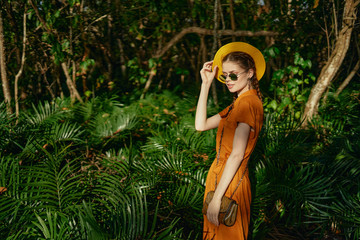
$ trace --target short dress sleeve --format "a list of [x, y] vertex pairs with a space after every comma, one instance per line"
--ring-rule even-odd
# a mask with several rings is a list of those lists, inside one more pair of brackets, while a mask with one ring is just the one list
[[245, 123], [249, 125], [252, 129], [256, 129], [255, 123], [256, 117], [256, 109], [254, 104], [252, 103], [251, 98], [244, 98], [239, 101], [235, 106], [233, 110], [231, 118], [235, 121], [239, 123]]
[[227, 114], [231, 105], [229, 105], [229, 106], [225, 108], [225, 109], [220, 112], [219, 113], [219, 114], [221, 117], [222, 118], [226, 117]]

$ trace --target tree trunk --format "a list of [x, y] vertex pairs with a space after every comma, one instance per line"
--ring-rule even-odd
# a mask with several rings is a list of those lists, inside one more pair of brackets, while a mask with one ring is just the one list
[[[108, 81], [111, 82], [113, 77], [112, 52], [112, 39], [111, 35], [112, 27], [112, 16], [110, 12], [107, 19], [108, 20], [107, 39], [107, 43], [106, 43], [109, 55], [109, 59], [111, 59], [107, 62], [108, 74]], [[111, 9], [111, 0], [108, 0], [108, 8]]]
[[[218, 14], [219, 6], [218, 8], [219, 2], [219, 0], [215, 0], [214, 7], [214, 21], [213, 40], [213, 44], [211, 52], [211, 59], [213, 59], [214, 58], [217, 47], [217, 43], [219, 35], [218, 34], [218, 28], [219, 18]], [[218, 99], [216, 89], [216, 85], [215, 81], [213, 81], [211, 86], [213, 99], [214, 99], [214, 103], [217, 107], [218, 105]]]
[[7, 110], [7, 111], [10, 115], [12, 113], [11, 102], [11, 96], [9, 80], [8, 80], [6, 72], [5, 59], [4, 39], [3, 30], [3, 25], [2, 14], [0, 10], [0, 67], [2, 83], [4, 96]]
[[321, 98], [323, 94], [330, 85], [339, 69], [344, 59], [350, 43], [352, 30], [353, 30], [356, 19], [356, 7], [359, 2], [355, 2], [355, 0], [346, 0], [343, 15], [342, 28], [339, 33], [338, 37], [336, 41], [334, 50], [331, 54], [330, 58], [322, 69], [322, 70], [315, 85], [312, 89], [310, 95], [306, 104], [303, 116], [303, 126], [307, 125], [308, 121], [312, 119], [314, 115], [316, 115], [318, 111], [318, 106]]
[[121, 39], [118, 38], [117, 40], [119, 49], [120, 53], [119, 51], [120, 59], [120, 64], [122, 75], [122, 76], [125, 80], [126, 76], [126, 70], [125, 55], [123, 47], [123, 43], [122, 43]]
[[19, 117], [19, 110], [18, 84], [19, 79], [23, 72], [24, 65], [25, 61], [25, 57], [26, 41], [27, 36], [26, 35], [26, 31], [27, 8], [25, 8], [25, 11], [23, 17], [23, 45], [21, 61], [21, 66], [18, 72], [15, 77], [15, 82], [14, 86], [15, 88], [14, 92], [15, 104], [16, 117]]
[[155, 66], [151, 68], [149, 76], [140, 99], [144, 99], [145, 95], [149, 89], [153, 79], [156, 74], [157, 70], [156, 71], [157, 65], [155, 65]]
[[[232, 31], [235, 31], [236, 27], [235, 22], [234, 11], [233, 4], [233, 0], [229, 0], [230, 6], [230, 11], [231, 23], [231, 27]], [[233, 43], [236, 39], [236, 38], [233, 34], [232, 39]]]
[[70, 92], [71, 101], [74, 102], [75, 102], [75, 98], [79, 100], [82, 104], [83, 102], [83, 101], [80, 96], [69, 74], [68, 67], [67, 67], [65, 62], [64, 62], [60, 64], [62, 67], [67, 80], [66, 81], [68, 87]]
[[[198, 74], [200, 71], [201, 64], [205, 63], [204, 62], [204, 58], [203, 55], [207, 53], [202, 50], [206, 47], [205, 46], [204, 36], [199, 36], [200, 38], [200, 45], [199, 50], [197, 56], [196, 63], [197, 61], [195, 75], [196, 84], [199, 84], [200, 80], [200, 74]], [[205, 60], [206, 62], [206, 57]]]
[[54, 63], [54, 67], [51, 69], [53, 69], [52, 73], [55, 78], [55, 79], [57, 86], [58, 90], [56, 90], [56, 95], [59, 91], [60, 95], [60, 98], [63, 99], [64, 99], [64, 94], [61, 83], [60, 78], [60, 68], [56, 65]]
[[[2, 1], [8, 17], [6, 18], [10, 25], [14, 33], [18, 33], [18, 30], [16, 20], [15, 18], [13, 9], [10, 1]], [[19, 65], [21, 65], [21, 54], [20, 50], [18, 46], [19, 38], [19, 34], [14, 34], [13, 38], [14, 42], [16, 55], [17, 63]], [[23, 7], [21, 3], [20, 7], [18, 8], [20, 9]]]
[[75, 87], [76, 88], [77, 87], [76, 84], [76, 64], [74, 60], [70, 61], [72, 62], [72, 80]]

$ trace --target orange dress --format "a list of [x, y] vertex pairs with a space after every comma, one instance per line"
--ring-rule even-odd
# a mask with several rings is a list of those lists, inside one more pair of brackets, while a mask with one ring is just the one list
[[[204, 200], [208, 192], [215, 190], [215, 185], [219, 183], [227, 160], [232, 151], [235, 130], [239, 123], [247, 123], [251, 128], [249, 137], [243, 160], [233, 179], [230, 183], [225, 193], [227, 197], [231, 196], [235, 189], [236, 191], [232, 198], [238, 203], [238, 209], [235, 223], [231, 228], [221, 224], [217, 227], [208, 221], [206, 215], [204, 218], [203, 239], [210, 240], [243, 240], [247, 239], [250, 219], [251, 187], [247, 167], [247, 163], [254, 148], [263, 123], [263, 108], [262, 103], [258, 97], [256, 90], [252, 89], [242, 94], [235, 100], [233, 108], [228, 112], [230, 106], [219, 113], [222, 119], [219, 124], [216, 141], [216, 149], [219, 150], [219, 146], [222, 130], [224, 130], [219, 160], [215, 159], [211, 166], [207, 176]], [[241, 183], [236, 190], [236, 187], [244, 173], [246, 171]]]

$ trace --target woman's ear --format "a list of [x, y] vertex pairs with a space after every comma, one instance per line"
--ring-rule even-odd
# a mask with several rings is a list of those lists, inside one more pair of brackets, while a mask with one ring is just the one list
[[254, 70], [253, 69], [249, 69], [248, 74], [248, 78], [251, 79], [252, 78], [254, 74]]

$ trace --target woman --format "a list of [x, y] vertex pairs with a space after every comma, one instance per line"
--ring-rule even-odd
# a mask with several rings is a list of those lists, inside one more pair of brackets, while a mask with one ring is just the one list
[[[209, 191], [215, 191], [214, 196], [208, 206], [207, 214], [204, 218], [204, 226], [203, 239], [247, 239], [250, 216], [251, 190], [247, 166], [250, 155], [254, 148], [263, 123], [263, 110], [258, 82], [265, 72], [265, 59], [259, 50], [249, 44], [241, 42], [234, 42], [224, 46], [218, 50], [213, 61], [205, 63], [201, 71], [202, 84], [196, 112], [195, 128], [200, 132], [218, 127], [216, 142], [217, 156], [210, 168], [206, 182], [205, 199]], [[210, 87], [214, 77], [226, 84], [230, 92], [234, 93], [235, 99], [232, 104], [219, 113], [207, 119], [207, 100]], [[237, 201], [238, 207], [235, 225], [228, 227], [218, 222], [218, 217], [222, 195], [224, 195]]]

